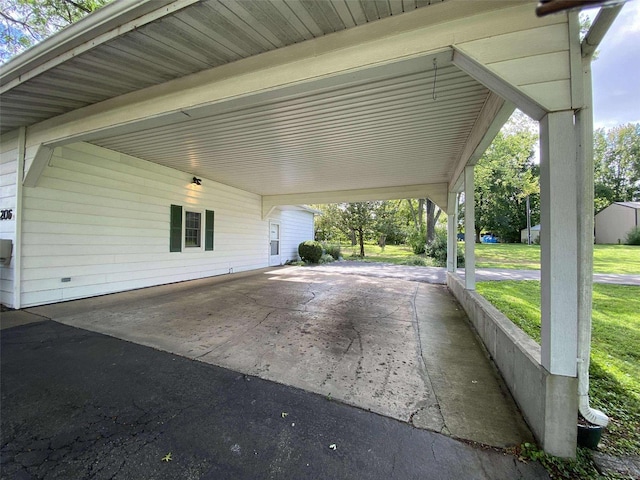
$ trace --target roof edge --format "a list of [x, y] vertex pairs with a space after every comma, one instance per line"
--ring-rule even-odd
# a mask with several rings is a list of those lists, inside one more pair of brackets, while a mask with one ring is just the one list
[[[23, 75], [43, 65], [59, 56], [72, 51], [76, 48], [102, 35], [144, 15], [163, 8], [176, 0], [115, 0], [51, 36], [0, 66], [0, 84], [4, 86], [8, 83], [18, 79]], [[98, 45], [103, 42], [96, 42], [91, 44], [90, 48]], [[170, 9], [165, 13], [171, 13]]]

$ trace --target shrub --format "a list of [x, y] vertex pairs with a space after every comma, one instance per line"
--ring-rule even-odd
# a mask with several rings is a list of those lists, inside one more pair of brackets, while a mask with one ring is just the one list
[[301, 259], [306, 262], [313, 263], [318, 263], [323, 254], [323, 250], [322, 246], [319, 242], [310, 240], [299, 244], [298, 251]]
[[413, 256], [408, 258], [402, 262], [403, 265], [416, 266], [428, 266], [429, 263], [426, 258], [418, 256]]
[[341, 256], [341, 249], [340, 245], [332, 245], [324, 244], [324, 249], [325, 253], [330, 255], [332, 256], [334, 260], [338, 260]]
[[407, 238], [407, 242], [412, 248], [414, 254], [419, 255], [425, 253], [426, 241], [426, 228], [423, 224], [419, 229], [414, 229], [408, 234]]
[[[441, 229], [437, 229], [434, 241], [430, 244], [426, 246], [426, 255], [434, 259], [435, 266], [444, 267], [446, 266], [447, 258], [447, 236], [445, 231]], [[458, 267], [464, 266], [464, 250], [457, 244], [457, 263]]]
[[325, 253], [324, 255], [323, 253], [319, 261], [320, 264], [324, 264], [334, 262], [335, 260], [333, 256], [329, 254]]
[[640, 245], [640, 226], [636, 226], [627, 234], [626, 243], [628, 245]]

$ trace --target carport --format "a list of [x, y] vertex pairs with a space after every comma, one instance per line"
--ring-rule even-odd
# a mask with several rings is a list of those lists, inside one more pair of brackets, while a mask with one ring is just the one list
[[620, 8], [603, 9], [586, 38], [580, 42], [577, 11], [536, 18], [535, 2], [523, 0], [415, 2], [400, 1], [355, 3], [333, 0], [328, 2], [154, 1], [139, 2], [119, 0], [2, 67], [2, 132], [17, 145], [15, 263], [10, 281], [14, 307], [19, 308], [27, 283], [21, 281], [22, 237], [29, 235], [28, 208], [22, 205], [24, 193], [39, 187], [39, 179], [57, 150], [82, 142], [201, 177], [204, 191], [211, 181], [259, 195], [263, 220], [279, 205], [400, 198], [429, 197], [449, 214], [449, 253], [455, 252], [458, 194], [465, 192], [465, 229], [473, 232], [473, 166], [516, 106], [540, 123], [541, 150], [542, 348], [525, 338], [475, 293], [473, 245], [467, 243], [464, 281], [455, 274], [455, 254], [450, 254], [448, 285], [468, 313], [534, 433], [547, 452], [563, 456], [575, 456], [578, 397], [582, 415], [604, 424], [606, 418], [589, 408], [587, 396], [590, 322], [592, 202], [590, 57]]

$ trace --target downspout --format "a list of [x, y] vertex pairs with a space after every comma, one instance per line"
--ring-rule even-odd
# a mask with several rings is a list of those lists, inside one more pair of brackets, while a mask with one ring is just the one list
[[[581, 138], [581, 150], [579, 160], [584, 164], [579, 168], [580, 184], [580, 208], [583, 214], [579, 220], [580, 249], [579, 254], [584, 258], [593, 259], [593, 235], [594, 215], [593, 211], [594, 193], [593, 160], [593, 126], [591, 61], [594, 53], [609, 28], [622, 8], [621, 4], [610, 8], [601, 9], [581, 44], [584, 106], [576, 115], [577, 124]], [[609, 422], [609, 418], [601, 411], [591, 407], [589, 400], [589, 371], [591, 344], [592, 316], [592, 289], [593, 265], [592, 261], [580, 262], [578, 273], [579, 298], [578, 327], [578, 363], [577, 367], [578, 385], [578, 409], [583, 418], [592, 424], [605, 427]]]

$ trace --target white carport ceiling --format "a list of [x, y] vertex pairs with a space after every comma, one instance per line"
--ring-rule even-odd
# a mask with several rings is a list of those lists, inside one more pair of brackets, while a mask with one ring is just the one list
[[434, 72], [433, 57], [416, 59], [360, 73], [355, 83], [351, 74], [349, 86], [340, 85], [341, 78], [333, 79], [333, 88], [320, 88], [319, 81], [305, 85], [306, 93], [275, 101], [266, 102], [236, 110], [211, 114], [176, 124], [94, 140], [91, 143], [262, 195], [273, 195], [325, 191], [330, 184], [330, 190], [347, 190], [448, 182], [476, 120], [489, 94], [487, 89], [449, 63], [450, 53], [437, 55], [439, 68]]

